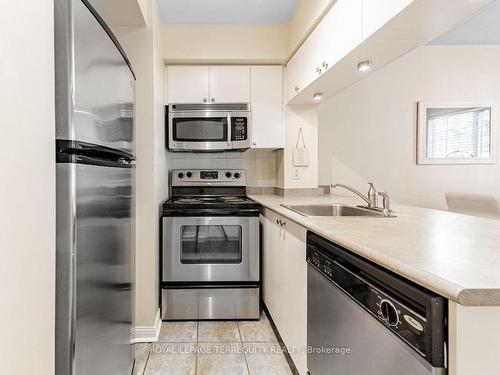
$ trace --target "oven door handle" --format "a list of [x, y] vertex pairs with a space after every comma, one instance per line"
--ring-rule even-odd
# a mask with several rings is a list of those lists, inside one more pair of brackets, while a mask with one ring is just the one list
[[[260, 209], [251, 209], [229, 210], [223, 210], [221, 214], [221, 209], [204, 209], [198, 213], [196, 210], [169, 209], [171, 210], [163, 210], [167, 215], [164, 217], [202, 217], [220, 218], [229, 217], [259, 217]], [[219, 223], [214, 225], [220, 225]], [[221, 225], [225, 225], [225, 223]]]

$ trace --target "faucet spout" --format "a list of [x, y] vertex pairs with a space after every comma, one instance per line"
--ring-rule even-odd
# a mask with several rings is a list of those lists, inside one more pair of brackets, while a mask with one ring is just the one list
[[[376, 205], [372, 198], [371, 193], [369, 197], [370, 198], [365, 197], [362, 193], [351, 187], [343, 184], [334, 184], [330, 186], [334, 187], [332, 188], [337, 188], [339, 187], [347, 190], [353, 193], [358, 196], [366, 202], [368, 207], [372, 208], [376, 206]], [[370, 183], [370, 193], [373, 189], [374, 192], [373, 184], [371, 183]]]

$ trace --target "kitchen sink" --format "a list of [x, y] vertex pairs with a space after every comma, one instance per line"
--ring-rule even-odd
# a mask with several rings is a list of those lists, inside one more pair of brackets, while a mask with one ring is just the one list
[[324, 205], [281, 205], [284, 207], [304, 216], [313, 216], [328, 217], [339, 216], [362, 217], [394, 217], [381, 211], [346, 205], [336, 205], [326, 204]]

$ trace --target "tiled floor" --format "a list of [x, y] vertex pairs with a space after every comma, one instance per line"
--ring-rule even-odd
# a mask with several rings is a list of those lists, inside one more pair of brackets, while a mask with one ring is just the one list
[[158, 343], [148, 344], [136, 344], [136, 364], [133, 375], [291, 375], [292, 373], [278, 343], [267, 317], [264, 313], [259, 321], [213, 321], [191, 322], [163, 322]]

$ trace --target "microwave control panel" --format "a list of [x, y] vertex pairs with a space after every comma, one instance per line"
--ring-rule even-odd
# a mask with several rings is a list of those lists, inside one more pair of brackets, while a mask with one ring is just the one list
[[231, 141], [244, 141], [248, 139], [248, 134], [247, 130], [248, 128], [247, 117], [232, 117], [231, 120]]

